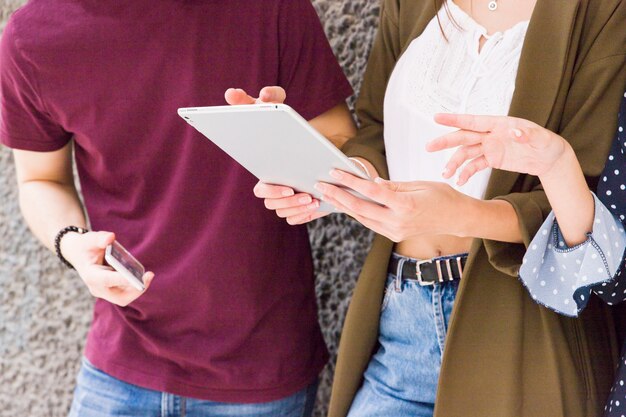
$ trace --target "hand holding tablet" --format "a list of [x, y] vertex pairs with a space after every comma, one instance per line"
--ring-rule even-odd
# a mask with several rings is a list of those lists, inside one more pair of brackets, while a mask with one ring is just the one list
[[[306, 193], [315, 198], [320, 198], [320, 193], [313, 187], [317, 182], [338, 183], [329, 174], [332, 169], [339, 169], [350, 173], [361, 178], [368, 178], [363, 172], [331, 143], [311, 126], [308, 122], [286, 104], [261, 104], [178, 109], [179, 115], [264, 183], [284, 186], [299, 192]], [[333, 207], [322, 202], [319, 211], [333, 211]]]

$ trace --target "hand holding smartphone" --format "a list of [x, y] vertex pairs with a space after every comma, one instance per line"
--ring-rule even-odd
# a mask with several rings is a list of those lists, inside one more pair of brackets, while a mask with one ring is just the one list
[[106, 247], [104, 260], [114, 269], [127, 279], [133, 287], [140, 291], [145, 291], [145, 284], [143, 281], [143, 277], [145, 273], [145, 267], [134, 257], [117, 241], [114, 241]]

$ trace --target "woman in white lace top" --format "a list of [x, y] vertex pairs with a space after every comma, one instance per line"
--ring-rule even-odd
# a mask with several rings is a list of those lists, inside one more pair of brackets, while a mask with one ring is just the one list
[[[378, 233], [360, 275], [344, 325], [329, 410], [331, 417], [479, 415], [485, 417], [589, 417], [597, 406], [595, 391], [604, 399], [604, 376], [611, 371], [609, 360], [598, 360], [579, 373], [578, 365], [588, 357], [587, 349], [607, 351], [604, 341], [612, 340], [611, 328], [563, 323], [561, 317], [535, 305], [511, 275], [522, 259], [524, 244], [550, 210], [537, 178], [484, 169], [462, 184], [441, 175], [453, 150], [446, 154], [427, 153], [426, 143], [451, 130], [432, 121], [436, 112], [469, 112], [491, 115], [522, 115], [556, 131], [570, 132], [573, 149], [586, 151], [585, 172], [595, 171], [605, 158], [593, 150], [609, 148], [610, 135], [596, 137], [591, 150], [587, 140], [600, 118], [593, 112], [622, 66], [614, 50], [606, 51], [606, 36], [621, 43], [623, 9], [594, 1], [585, 3], [524, 0], [385, 0], [381, 10], [381, 25], [371, 54], [357, 108], [361, 125], [356, 137], [347, 142], [342, 151], [361, 162], [375, 182], [334, 170], [331, 174], [342, 187], [321, 182], [317, 189], [326, 201]], [[316, 211], [316, 201], [306, 207], [296, 201], [302, 196], [284, 188], [261, 184], [254, 191], [292, 225], [325, 215]], [[343, 188], [352, 188], [375, 202], [360, 199]], [[586, 316], [599, 316], [591, 305]], [[389, 174], [390, 183], [376, 177]], [[617, 104], [617, 92], [609, 103]]]

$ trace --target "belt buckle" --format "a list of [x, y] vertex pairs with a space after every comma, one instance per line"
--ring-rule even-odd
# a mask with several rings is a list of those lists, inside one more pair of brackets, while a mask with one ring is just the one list
[[420, 260], [416, 261], [416, 266], [415, 264], [416, 270], [416, 277], [418, 282], [421, 286], [425, 286], [434, 285], [434, 281], [432, 282], [427, 282], [423, 281], [422, 277], [422, 273], [420, 267], [423, 264], [428, 263], [432, 263], [432, 259], [427, 259], [429, 260]]

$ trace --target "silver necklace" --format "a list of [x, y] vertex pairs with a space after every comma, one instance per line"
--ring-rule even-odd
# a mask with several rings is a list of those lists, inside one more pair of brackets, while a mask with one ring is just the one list
[[497, 0], [493, 0], [488, 3], [488, 9], [491, 11], [496, 11], [498, 7]]

